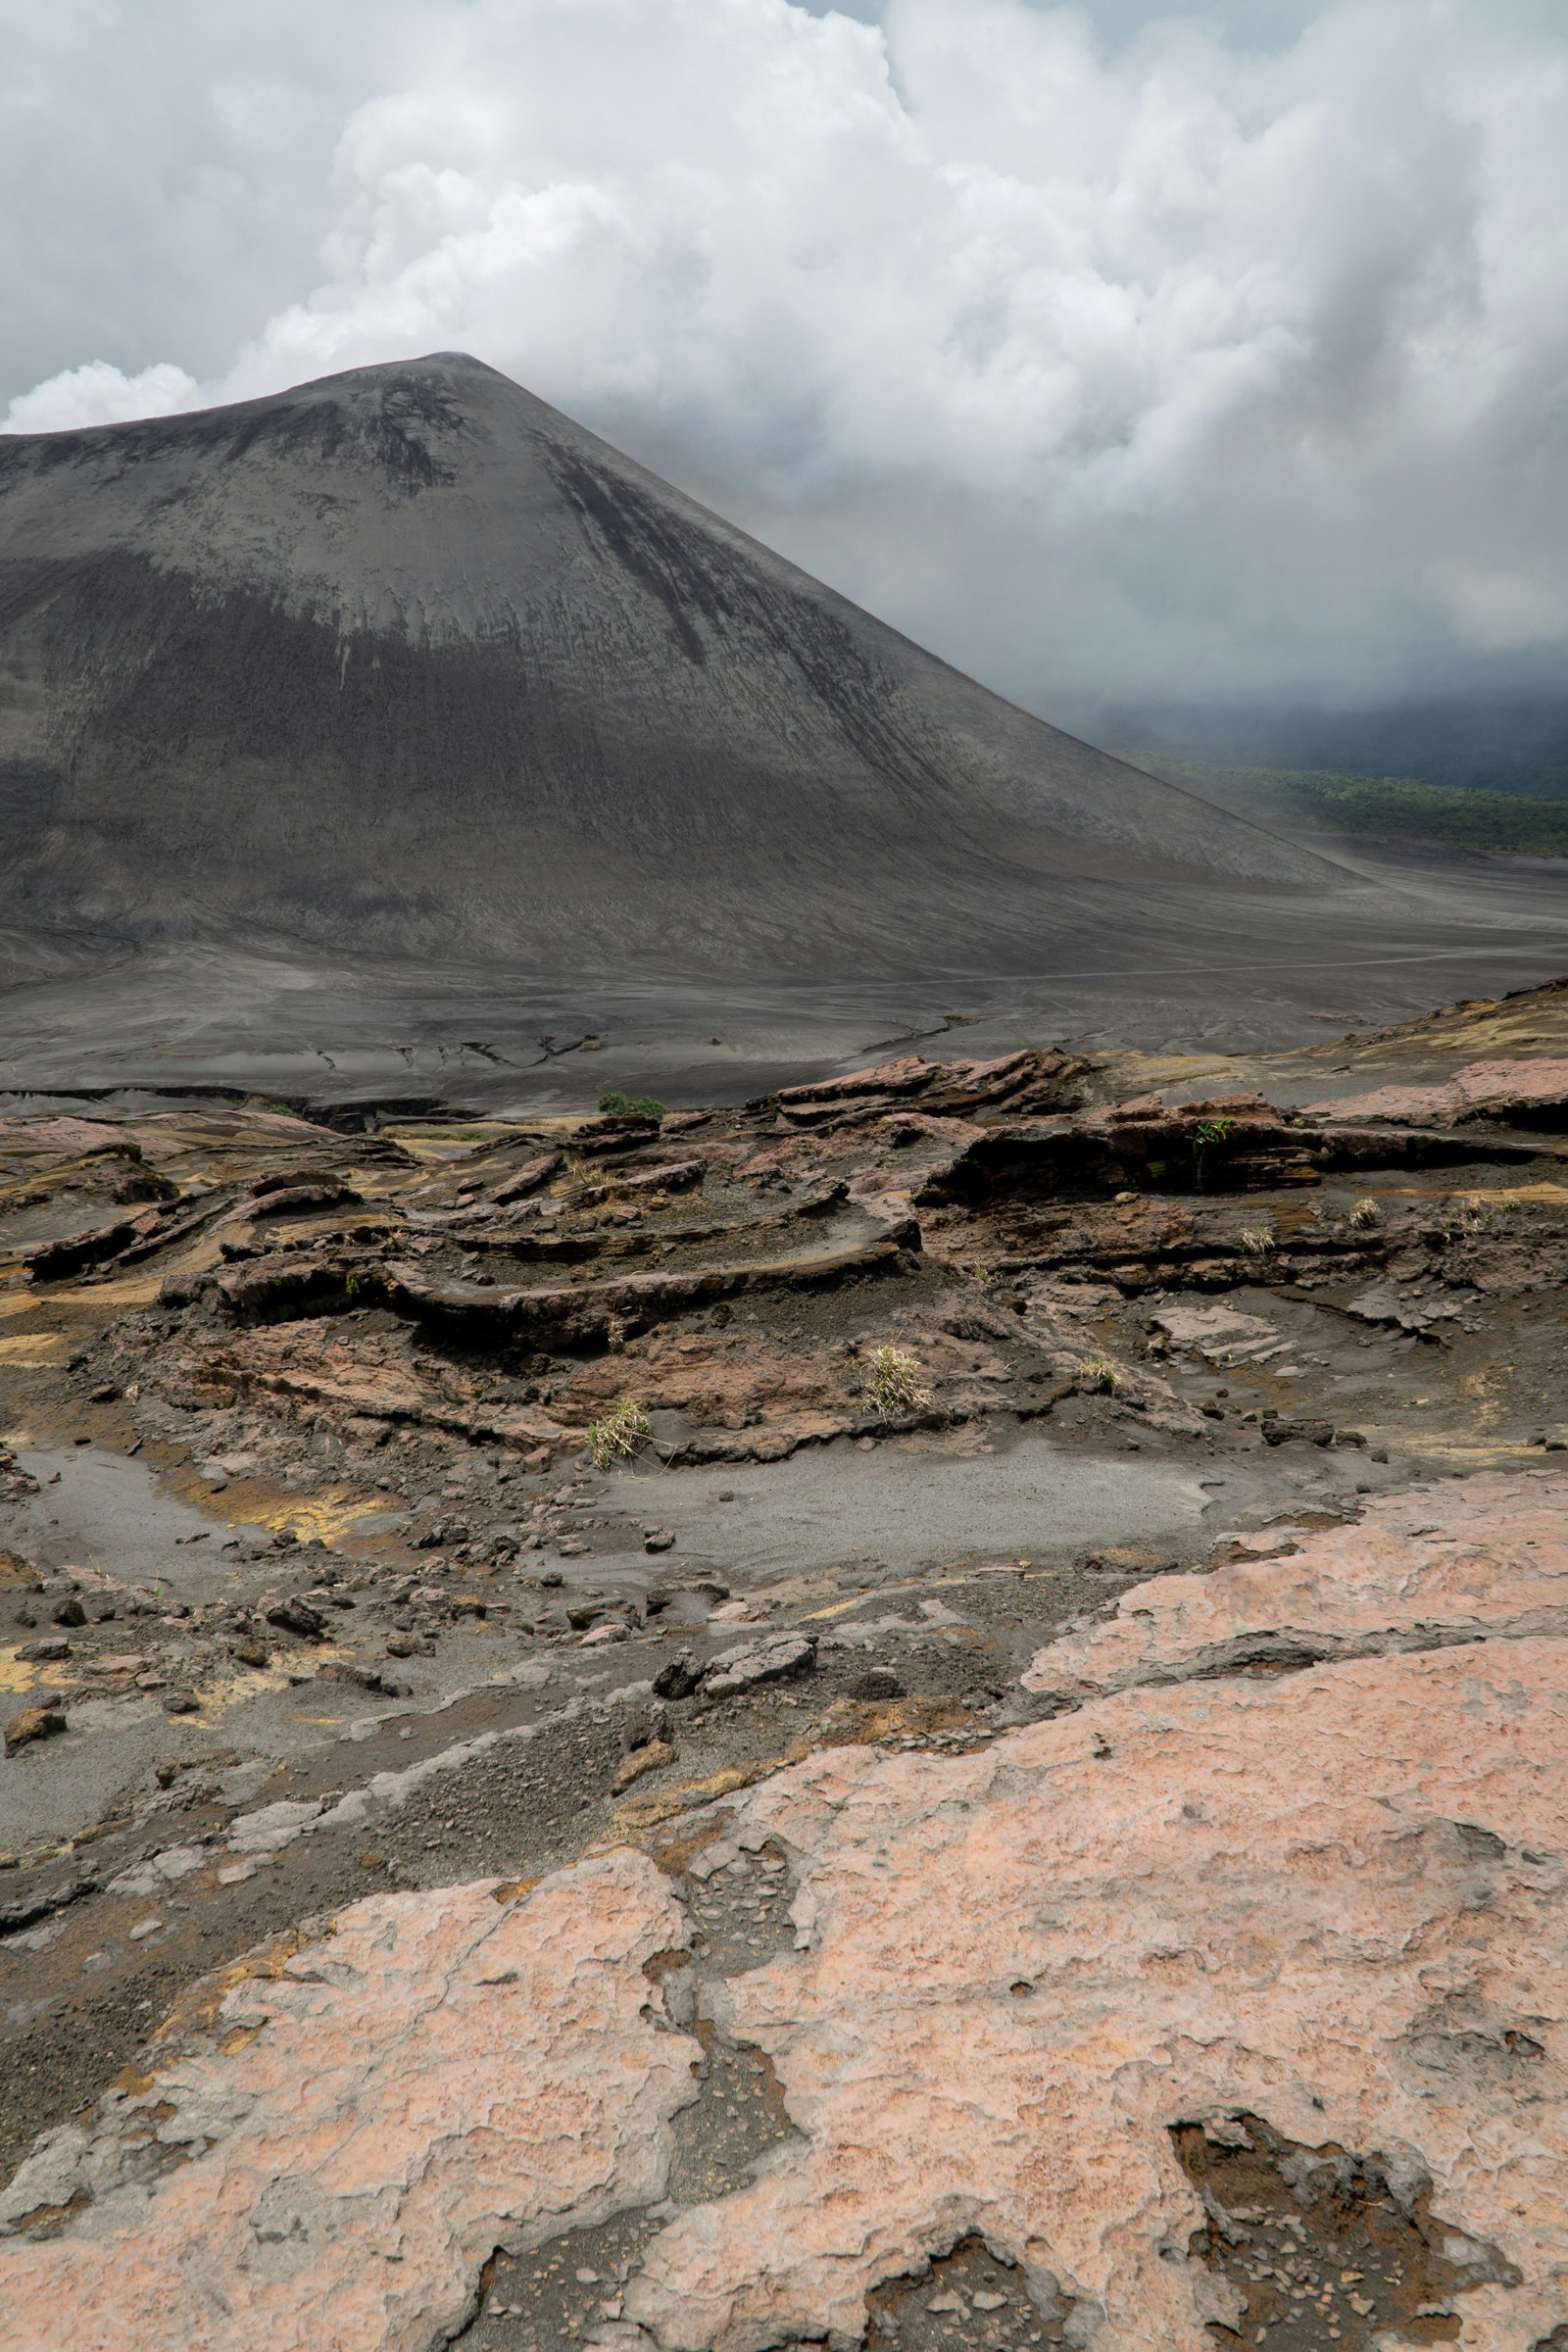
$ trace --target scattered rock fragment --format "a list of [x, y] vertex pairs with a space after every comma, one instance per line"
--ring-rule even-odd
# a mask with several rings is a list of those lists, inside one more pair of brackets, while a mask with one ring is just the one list
[[67, 1716], [61, 1709], [41, 1705], [22, 1710], [10, 1718], [5, 1726], [4, 1744], [6, 1754], [11, 1755], [29, 1745], [63, 1734], [68, 1728]]
[[864, 1701], [884, 1701], [898, 1699], [904, 1695], [904, 1687], [898, 1675], [889, 1669], [870, 1668], [850, 1684], [850, 1697]]
[[653, 1679], [653, 1690], [660, 1698], [677, 1700], [690, 1696], [697, 1689], [702, 1679], [703, 1670], [691, 1649], [683, 1648], [667, 1661]]
[[1086, 1554], [1084, 1564], [1090, 1570], [1105, 1574], [1150, 1577], [1170, 1573], [1179, 1566], [1175, 1556], [1156, 1546], [1141, 1545], [1101, 1546]]
[[717, 1700], [753, 1687], [808, 1673], [816, 1665], [816, 1637], [791, 1630], [780, 1632], [757, 1642], [743, 1643], [719, 1653], [704, 1668], [701, 1685], [704, 1696]]
[[1392, 1325], [1406, 1331], [1425, 1335], [1435, 1323], [1457, 1320], [1463, 1315], [1460, 1306], [1452, 1300], [1439, 1298], [1420, 1302], [1399, 1295], [1391, 1284], [1379, 1284], [1362, 1291], [1347, 1302], [1344, 1312], [1365, 1323]]
[[320, 1610], [300, 1596], [288, 1596], [273, 1603], [266, 1609], [267, 1622], [308, 1641], [319, 1640], [324, 1633], [325, 1620]]
[[1294, 1442], [1307, 1443], [1322, 1448], [1334, 1444], [1336, 1433], [1332, 1423], [1315, 1419], [1302, 1419], [1267, 1414], [1260, 1421], [1260, 1430], [1266, 1444], [1273, 1447]]

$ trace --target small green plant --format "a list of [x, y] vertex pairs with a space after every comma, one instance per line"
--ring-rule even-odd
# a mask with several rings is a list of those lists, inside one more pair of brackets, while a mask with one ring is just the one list
[[1083, 1362], [1080, 1372], [1080, 1384], [1095, 1393], [1115, 1394], [1123, 1384], [1123, 1372], [1113, 1361], [1103, 1356], [1091, 1356]]
[[1276, 1237], [1270, 1228], [1262, 1226], [1243, 1228], [1239, 1237], [1242, 1250], [1247, 1254], [1260, 1258], [1270, 1255], [1276, 1247]]
[[1229, 1140], [1235, 1122], [1228, 1116], [1215, 1119], [1200, 1119], [1188, 1128], [1188, 1141], [1192, 1150], [1199, 1190], [1202, 1189], [1205, 1160], [1208, 1152], [1221, 1147]]
[[609, 1469], [618, 1461], [630, 1459], [651, 1434], [651, 1423], [644, 1409], [631, 1396], [622, 1396], [606, 1415], [589, 1423], [587, 1433], [590, 1452], [595, 1465], [601, 1469]]
[[666, 1107], [655, 1099], [647, 1096], [634, 1099], [617, 1090], [611, 1090], [599, 1099], [598, 1109], [603, 1114], [616, 1116], [637, 1116], [661, 1121], [666, 1114]]
[[352, 1299], [359, 1295], [362, 1285], [358, 1274], [350, 1270], [345, 1276], [344, 1285], [345, 1295]]
[[864, 1391], [874, 1408], [884, 1419], [924, 1409], [932, 1400], [932, 1394], [922, 1377], [921, 1367], [913, 1355], [887, 1342], [872, 1350], [864, 1382]]
[[1365, 1229], [1378, 1225], [1381, 1220], [1381, 1210], [1378, 1202], [1373, 1197], [1364, 1197], [1357, 1200], [1350, 1208], [1348, 1219], [1351, 1226], [1358, 1229]]

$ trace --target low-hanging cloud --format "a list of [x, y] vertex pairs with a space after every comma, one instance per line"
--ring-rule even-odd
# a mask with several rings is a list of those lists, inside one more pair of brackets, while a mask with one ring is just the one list
[[[181, 16], [200, 167], [147, 199], [148, 147], [129, 119], [70, 199], [110, 220], [117, 168], [142, 199], [122, 273], [156, 280], [155, 348], [137, 337], [120, 279], [86, 275], [74, 318], [55, 281], [19, 304], [64, 364], [11, 403], [10, 430], [39, 430], [240, 397], [366, 362], [462, 346], [519, 378], [964, 665], [1043, 709], [1103, 696], [1377, 699], [1469, 678], [1554, 679], [1568, 632], [1564, 404], [1568, 391], [1568, 27], [1528, 0], [1364, 0], [1282, 9], [1273, 42], [1123, 0], [1113, 40], [1094, 11], [1010, 0], [895, 0], [849, 15], [767, 0], [338, 0], [319, 71], [301, 66], [302, 0], [281, 0], [274, 32], [230, 48], [206, 10]], [[59, 0], [52, 38], [63, 105], [78, 66], [58, 19], [86, 24], [85, 0]], [[221, 271], [220, 337], [202, 296]]]

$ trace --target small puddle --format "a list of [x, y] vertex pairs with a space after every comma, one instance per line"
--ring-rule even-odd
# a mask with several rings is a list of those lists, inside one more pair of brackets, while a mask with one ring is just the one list
[[163, 1586], [183, 1599], [207, 1597], [222, 1591], [230, 1564], [220, 1545], [236, 1539], [265, 1544], [270, 1533], [265, 1527], [236, 1527], [208, 1517], [167, 1491], [146, 1465], [95, 1447], [22, 1449], [18, 1460], [39, 1483], [39, 1493], [16, 1504], [7, 1515], [7, 1541], [44, 1567], [98, 1566], [128, 1583]]

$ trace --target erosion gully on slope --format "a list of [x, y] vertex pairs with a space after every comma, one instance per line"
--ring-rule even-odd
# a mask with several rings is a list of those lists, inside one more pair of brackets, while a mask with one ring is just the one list
[[[717, 1982], [774, 1949], [795, 1875], [776, 1841], [693, 1879], [685, 1844], [762, 1775], [845, 1747], [962, 1756], [1101, 1690], [1426, 1647], [1406, 1619], [1464, 1644], [1560, 1634], [1549, 1591], [1513, 1614], [1399, 1565], [1424, 1513], [1484, 1549], [1508, 1478], [1518, 1560], [1538, 1483], [1560, 1448], [1568, 1061], [1486, 1057], [1477, 1055], [1359, 1107], [1337, 1048], [1330, 1108], [1276, 1112], [1259, 1094], [1128, 1094], [1129, 1064], [1039, 1052], [985, 1065], [906, 1060], [711, 1114], [331, 1128], [240, 1103], [0, 1122], [0, 1243], [14, 1252], [0, 1297], [0, 1604], [7, 1626], [0, 2131], [8, 2161], [105, 2086], [188, 1988], [258, 1942], [380, 1890], [532, 1880], [628, 1838], [676, 1874]], [[1171, 2145], [1200, 2189], [1247, 2157], [1247, 2219], [1209, 2220], [1192, 2260], [1230, 2287], [1206, 2325], [1287, 2347], [1454, 2337], [1456, 2304], [1502, 2257], [1446, 2253], [1410, 2184], [1352, 2148], [1327, 2191], [1272, 2119]], [[1087, 2342], [1072, 2294], [987, 2236], [937, 2231], [866, 2288], [872, 2342]], [[662, 2225], [648, 2208], [496, 2261], [471, 2325], [519, 2345], [624, 2323], [608, 2307]], [[764, 2054], [715, 2027], [693, 1993], [703, 2098], [677, 2115], [664, 2219], [738, 2182], [793, 2132]], [[624, 1396], [649, 1423], [620, 1466], [596, 1467], [586, 1432]], [[1107, 1625], [1103, 1667], [1089, 1630], [1152, 1575], [1173, 1602]], [[877, 1348], [912, 1359], [904, 1403], [875, 1389]], [[1412, 1517], [1384, 1522], [1411, 1481], [1458, 1472]], [[1365, 1050], [1367, 1083], [1412, 1072], [1387, 1038]], [[1393, 1567], [1357, 1614], [1370, 1544]]]

